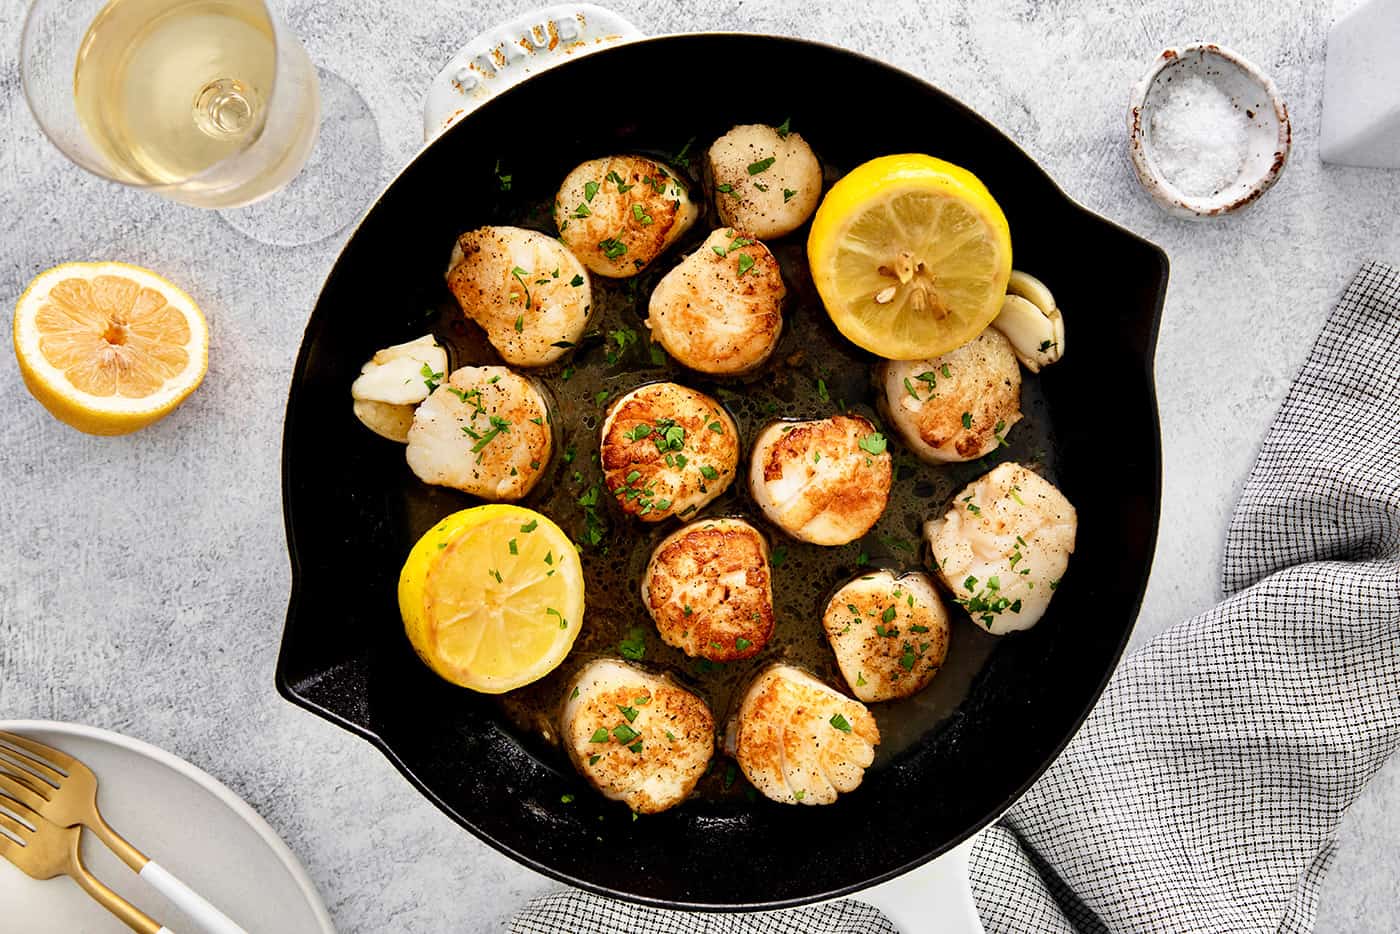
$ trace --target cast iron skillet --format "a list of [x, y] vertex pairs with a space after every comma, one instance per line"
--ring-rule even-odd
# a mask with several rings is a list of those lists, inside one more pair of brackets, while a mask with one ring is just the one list
[[[692, 35], [658, 38], [605, 50], [544, 73], [490, 101], [425, 149], [388, 188], [347, 245], [324, 286], [296, 364], [285, 427], [282, 491], [294, 582], [276, 680], [284, 697], [375, 743], [421, 792], [479, 838], [542, 873], [600, 893], [657, 905], [695, 909], [770, 909], [839, 896], [898, 874], [943, 853], [997, 817], [1039, 776], [1073, 735], [1102, 691], [1128, 639], [1147, 580], [1158, 522], [1161, 453], [1151, 365], [1168, 270], [1163, 251], [1075, 204], [1011, 140], [949, 96], [910, 75], [847, 51], [791, 39], [744, 35]], [[632, 149], [672, 151], [693, 135], [698, 149], [735, 123], [777, 121], [788, 115], [826, 163], [847, 169], [877, 154], [925, 151], [969, 167], [984, 180], [1008, 214], [1018, 269], [1045, 271], [1068, 318], [1068, 354], [1038, 379], [1052, 426], [1054, 475], [1079, 512], [1078, 549], [1048, 616], [1031, 631], [998, 640], [957, 709], [906, 750], [868, 774], [861, 789], [824, 808], [779, 806], [763, 800], [702, 800], [640, 821], [589, 793], [564, 760], [516, 735], [493, 702], [441, 682], [420, 665], [402, 634], [395, 592], [398, 569], [414, 539], [442, 514], [466, 503], [436, 498], [405, 469], [401, 448], [377, 438], [354, 422], [347, 388], [373, 349], [423, 333], [422, 310], [446, 299], [442, 276], [451, 242], [461, 230], [503, 219], [495, 162], [509, 166], [520, 196], [547, 197], [571, 167], [586, 158]], [[954, 627], [973, 625], [959, 612]]]

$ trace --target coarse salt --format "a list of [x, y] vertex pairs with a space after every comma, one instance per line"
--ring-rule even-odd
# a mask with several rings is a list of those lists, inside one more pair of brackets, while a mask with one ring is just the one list
[[1239, 178], [1247, 153], [1247, 118], [1213, 82], [1192, 74], [1172, 81], [1154, 110], [1151, 120], [1153, 162], [1166, 180], [1183, 194], [1196, 197], [1213, 195]]

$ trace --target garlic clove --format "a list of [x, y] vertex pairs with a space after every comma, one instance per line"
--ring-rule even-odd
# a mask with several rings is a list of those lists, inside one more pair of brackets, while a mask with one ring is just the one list
[[374, 400], [356, 399], [353, 405], [354, 414], [368, 428], [384, 438], [401, 443], [407, 443], [409, 429], [413, 423], [416, 406], [411, 404], [397, 405]]
[[426, 399], [429, 391], [429, 379], [424, 372], [435, 374], [434, 383], [441, 381], [447, 369], [447, 353], [435, 340], [432, 335], [426, 335], [416, 340], [381, 349], [362, 367], [361, 374], [351, 386], [352, 397], [357, 400], [373, 401], [396, 405], [414, 405]]
[[1018, 359], [1029, 372], [1038, 373], [1042, 367], [1058, 361], [1063, 353], [1064, 333], [1062, 315], [1052, 304], [1048, 314], [1030, 300], [1019, 295], [1008, 294], [1004, 300], [1001, 311], [991, 325], [998, 330], [1009, 340]]
[[1050, 291], [1041, 280], [1027, 273], [1017, 270], [1013, 270], [1009, 279], [1007, 289], [1008, 294], [1019, 296], [1029, 300], [1049, 318], [1056, 307], [1055, 299]]

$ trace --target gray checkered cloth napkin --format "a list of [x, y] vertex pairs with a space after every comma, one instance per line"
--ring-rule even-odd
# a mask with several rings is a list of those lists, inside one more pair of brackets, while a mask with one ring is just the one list
[[[1230, 525], [1222, 574], [1224, 602], [1173, 628], [1125, 660], [1087, 722], [1065, 752], [1017, 805], [983, 835], [971, 855], [973, 890], [988, 934], [1037, 932], [1180, 931], [1201, 932], [1304, 932], [1313, 928], [1319, 884], [1332, 858], [1337, 827], [1347, 807], [1400, 742], [1400, 270], [1372, 262], [1358, 273], [1327, 322], [1266, 438]], [[851, 902], [748, 917], [652, 911], [566, 890], [535, 899], [512, 921], [513, 934], [664, 932], [668, 934], [886, 934], [894, 929], [876, 910]]]

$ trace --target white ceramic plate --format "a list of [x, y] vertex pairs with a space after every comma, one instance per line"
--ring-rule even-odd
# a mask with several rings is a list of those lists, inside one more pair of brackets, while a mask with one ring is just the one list
[[[28, 736], [71, 754], [91, 767], [99, 778], [99, 805], [109, 823], [147, 855], [172, 871], [252, 934], [336, 934], [331, 919], [301, 864], [268, 824], [230, 790], [203, 771], [152, 745], [101, 729], [47, 721], [0, 721], [0, 729]], [[129, 930], [83, 894], [70, 879], [35, 881], [0, 859], [0, 929], [38, 934], [117, 934]], [[117, 892], [178, 934], [195, 934], [196, 928], [85, 832], [82, 857], [90, 869]]]

